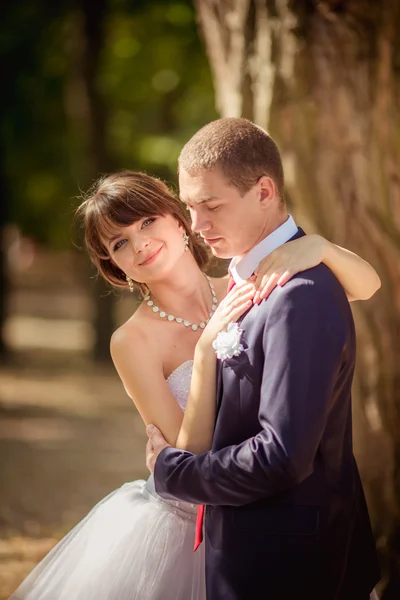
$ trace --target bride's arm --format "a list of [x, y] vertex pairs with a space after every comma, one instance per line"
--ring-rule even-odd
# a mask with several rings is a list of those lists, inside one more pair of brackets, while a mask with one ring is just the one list
[[253, 284], [246, 284], [237, 287], [228, 294], [220, 304], [196, 345], [191, 383], [188, 399], [181, 427], [175, 445], [178, 448], [187, 450], [195, 454], [199, 454], [210, 450], [214, 431], [216, 410], [216, 356], [212, 344], [218, 333], [224, 329], [228, 323], [235, 321], [253, 305], [254, 288]]
[[328, 266], [338, 279], [342, 285], [347, 295], [349, 301], [358, 300], [367, 300], [378, 291], [381, 286], [380, 278], [374, 268], [366, 261], [356, 254], [346, 249], [336, 245], [321, 237], [321, 241], [323, 248], [323, 258], [322, 262]]
[[254, 293], [254, 285], [248, 284], [236, 288], [222, 301], [204, 330], [196, 346], [191, 384], [185, 415], [171, 392], [164, 376], [162, 360], [154, 337], [149, 330], [128, 322], [120, 327], [112, 336], [110, 347], [114, 364], [128, 395], [133, 401], [146, 426], [152, 424], [158, 427], [169, 444], [198, 453], [210, 449], [215, 416], [216, 378], [216, 358], [212, 343], [219, 331], [225, 328], [227, 323], [236, 319], [251, 306]]
[[322, 262], [328, 266], [338, 279], [343, 287], [349, 300], [365, 300], [369, 298], [379, 289], [381, 284], [379, 276], [372, 266], [353, 252], [335, 245], [319, 235], [311, 234], [285, 244], [277, 249], [262, 261], [256, 271], [257, 275], [255, 285], [259, 291], [255, 297], [255, 301], [266, 298], [276, 285], [284, 285], [291, 277], [300, 272], [316, 266]]
[[216, 356], [212, 346], [205, 348], [201, 348], [198, 343], [195, 351], [192, 375], [189, 394], [181, 427], [176, 440], [175, 447], [189, 451], [195, 454], [199, 454], [207, 451], [211, 448], [216, 412]]
[[147, 331], [128, 322], [120, 327], [112, 336], [110, 346], [111, 354], [115, 367], [127, 393], [134, 403], [145, 425], [153, 424], [158, 427], [169, 444], [174, 445], [182, 423], [183, 412], [170, 390], [164, 376], [162, 360], [152, 338], [151, 332]]

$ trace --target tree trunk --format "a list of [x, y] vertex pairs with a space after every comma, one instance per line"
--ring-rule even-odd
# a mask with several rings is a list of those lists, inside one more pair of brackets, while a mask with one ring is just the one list
[[7, 303], [9, 291], [9, 276], [7, 264], [5, 232], [10, 217], [9, 212], [10, 204], [9, 200], [10, 196], [8, 188], [8, 183], [5, 174], [4, 162], [6, 142], [6, 137], [5, 135], [7, 118], [8, 114], [7, 109], [12, 101], [12, 82], [15, 74], [11, 66], [13, 62], [11, 57], [7, 56], [3, 55], [0, 60], [0, 77], [3, 84], [3, 92], [0, 99], [0, 189], [0, 359], [3, 361], [10, 357], [10, 349], [7, 345], [4, 338], [4, 328], [7, 317]]
[[6, 250], [4, 237], [4, 233], [7, 221], [7, 214], [6, 210], [8, 203], [8, 199], [6, 191], [6, 186], [0, 156], [0, 359], [4, 359], [8, 354], [8, 350], [5, 343], [3, 332], [6, 319], [6, 303], [8, 292], [8, 281], [6, 263]]
[[197, 13], [213, 73], [217, 107], [222, 116], [245, 116], [269, 130], [281, 149], [286, 177], [286, 199], [291, 211], [308, 232], [318, 232], [335, 242], [359, 253], [377, 269], [382, 281], [382, 289], [372, 300], [353, 305], [358, 337], [357, 369], [354, 387], [354, 432], [356, 453], [362, 474], [377, 541], [385, 571], [385, 599], [400, 597], [400, 297], [400, 74], [400, 37], [400, 0], [373, 2], [365, 0], [196, 0]]
[[[94, 3], [90, 0], [80, 0], [79, 9], [72, 19], [69, 40], [69, 52], [73, 59], [73, 66], [66, 92], [66, 110], [73, 127], [74, 135], [77, 139], [75, 163], [76, 170], [82, 177], [86, 188], [100, 175], [112, 171], [112, 161], [107, 149], [106, 132], [106, 113], [98, 86], [99, 61], [104, 39], [104, 25], [107, 9], [107, 0], [98, 0]], [[96, 361], [110, 361], [109, 344], [111, 335], [114, 329], [114, 320], [115, 296], [101, 277], [92, 277], [94, 284], [92, 288], [95, 308], [94, 320], [95, 338], [93, 356]], [[84, 149], [83, 157], [78, 149], [81, 145]]]

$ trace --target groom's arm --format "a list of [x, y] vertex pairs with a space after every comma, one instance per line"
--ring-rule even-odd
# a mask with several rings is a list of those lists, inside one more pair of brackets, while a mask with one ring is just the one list
[[262, 381], [259, 415], [261, 432], [240, 444], [196, 456], [173, 448], [167, 448], [160, 453], [155, 466], [156, 491], [166, 497], [178, 497], [191, 502], [218, 505], [243, 505], [293, 487], [311, 474], [316, 453], [324, 428], [332, 397], [333, 387], [341, 366], [343, 349], [346, 341], [346, 326], [337, 299], [332, 299], [336, 290], [330, 285], [331, 279], [323, 277], [323, 285], [305, 284], [295, 280], [277, 291], [264, 328], [263, 343], [265, 358]]

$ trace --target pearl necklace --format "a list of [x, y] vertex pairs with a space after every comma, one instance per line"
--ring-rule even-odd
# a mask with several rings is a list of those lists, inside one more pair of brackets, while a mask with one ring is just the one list
[[198, 324], [193, 324], [187, 320], [180, 317], [176, 317], [161, 310], [154, 302], [151, 298], [150, 294], [147, 294], [144, 298], [144, 300], [154, 313], [158, 314], [160, 318], [165, 319], [171, 322], [175, 321], [178, 323], [182, 323], [186, 327], [191, 327], [192, 331], [197, 331], [199, 328], [204, 329], [206, 325], [209, 321], [215, 311], [217, 307], [218, 302], [214, 288], [211, 279], [206, 275], [205, 275], [211, 291], [212, 295], [212, 307], [208, 319]]

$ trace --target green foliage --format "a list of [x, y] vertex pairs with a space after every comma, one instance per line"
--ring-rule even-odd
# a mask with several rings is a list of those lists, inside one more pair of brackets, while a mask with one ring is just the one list
[[[3, 158], [4, 188], [8, 190], [9, 218], [18, 224], [25, 233], [54, 248], [69, 247], [72, 212], [81, 190], [87, 188], [94, 176], [91, 169], [90, 130], [85, 113], [86, 107], [80, 79], [83, 69], [91, 66], [79, 64], [82, 45], [88, 42], [83, 20], [84, 0], [51, 3], [45, 0], [24, 0], [16, 3], [8, 2], [3, 14], [0, 42], [0, 63], [5, 93], [0, 101], [0, 141]], [[126, 0], [108, 0], [100, 56], [95, 79], [105, 117], [104, 143], [109, 159], [109, 169], [130, 168], [156, 174], [170, 181], [175, 181], [176, 161], [180, 147], [196, 129], [216, 116], [209, 67], [197, 33], [194, 10], [189, 0], [136, 1]]]
[[100, 75], [100, 84], [110, 110], [109, 137], [113, 153], [124, 166], [161, 173], [168, 177], [176, 171], [176, 161], [181, 145], [194, 130], [215, 116], [209, 69], [198, 38], [193, 7], [189, 2], [176, 1], [142, 3], [141, 7], [127, 15], [126, 6], [116, 2], [107, 24], [107, 42], [104, 49], [103, 69]]

